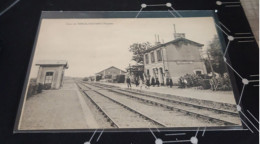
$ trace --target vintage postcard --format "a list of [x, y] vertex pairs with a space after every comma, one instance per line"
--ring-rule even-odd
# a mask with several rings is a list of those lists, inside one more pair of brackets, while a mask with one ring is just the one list
[[223, 58], [223, 47], [215, 23], [214, 17], [209, 16], [201, 17], [161, 18], [76, 18], [42, 19], [40, 25], [37, 39], [27, 82], [17, 129], [22, 130], [38, 130], [103, 129], [128, 129], [161, 128], [223, 127], [238, 126], [242, 125], [236, 108], [236, 104], [229, 74]]

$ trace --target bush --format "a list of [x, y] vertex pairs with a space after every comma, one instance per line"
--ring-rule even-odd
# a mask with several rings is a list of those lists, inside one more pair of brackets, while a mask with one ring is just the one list
[[199, 76], [194, 74], [187, 74], [185, 75], [184, 76], [179, 78], [178, 84], [180, 88], [189, 87], [193, 87], [200, 86], [200, 85], [199, 81], [203, 79]]
[[202, 79], [199, 81], [199, 85], [202, 86], [203, 89], [210, 89], [211, 88], [210, 81], [209, 79]]
[[198, 75], [203, 79], [208, 79], [212, 78], [212, 76], [208, 76], [207, 74], [200, 74], [202, 75]]
[[38, 85], [34, 82], [30, 82], [29, 87], [27, 93], [27, 98], [31, 97], [36, 94], [41, 93], [43, 88], [43, 84], [38, 84]]
[[37, 88], [36, 90], [37, 85], [34, 83], [30, 83], [28, 89], [27, 94], [27, 98], [28, 98], [35, 94], [37, 91], [36, 92]]
[[44, 85], [43, 87], [43, 84], [39, 83], [37, 86], [37, 93], [41, 93], [43, 89]]
[[223, 77], [219, 77], [214, 79], [215, 78], [209, 78], [209, 76], [203, 75], [187, 74], [179, 78], [178, 84], [179, 88], [193, 87], [197, 87], [199, 86], [203, 88], [204, 89], [210, 89], [210, 87], [213, 91], [217, 90], [220, 90], [225, 91], [232, 90], [232, 88], [230, 80], [228, 75], [224, 75]]
[[228, 75], [226, 75], [226, 76], [218, 78], [216, 79], [219, 81], [220, 85], [218, 88], [218, 90], [229, 91], [227, 90], [232, 90], [232, 88], [230, 80]]
[[48, 90], [51, 89], [51, 83], [47, 83], [49, 84], [44, 84], [43, 87], [44, 90]]

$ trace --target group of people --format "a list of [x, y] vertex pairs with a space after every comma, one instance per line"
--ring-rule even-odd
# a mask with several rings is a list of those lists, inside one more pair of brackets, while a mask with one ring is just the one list
[[[139, 78], [137, 77], [134, 82], [135, 82], [136, 87], [137, 87], [139, 86], [141, 90], [143, 86], [144, 87], [148, 89], [149, 89], [150, 85], [150, 80], [149, 79], [145, 80], [143, 80], [140, 76]], [[127, 84], [127, 87], [130, 88], [131, 88], [131, 80], [128, 76], [126, 80]]]
[[168, 88], [168, 85], [171, 89], [173, 85], [173, 82], [171, 78], [166, 78], [166, 85]]
[[[144, 87], [148, 89], [150, 88], [150, 86], [156, 87], [155, 86], [159, 87], [160, 85], [159, 79], [157, 78], [152, 77], [151, 80], [149, 78], [145, 78], [143, 79], [140, 77], [136, 77], [134, 81], [134, 82], [137, 88], [139, 86], [141, 90], [143, 86]], [[168, 86], [172, 88], [173, 84], [173, 82], [171, 78], [167, 78], [166, 80], [166, 84], [167, 88]], [[127, 84], [127, 87], [130, 88], [131, 88], [131, 80], [128, 76], [126, 80]]]

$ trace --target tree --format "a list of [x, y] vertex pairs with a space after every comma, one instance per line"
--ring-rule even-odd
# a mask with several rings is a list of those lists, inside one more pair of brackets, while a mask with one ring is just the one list
[[143, 64], [144, 60], [143, 58], [145, 50], [146, 50], [151, 47], [151, 44], [148, 42], [144, 43], [135, 43], [131, 45], [130, 44], [129, 51], [133, 53], [132, 60], [137, 61], [135, 62], [139, 63]]
[[211, 72], [210, 64], [208, 59], [207, 58], [203, 58], [203, 59], [206, 69], [207, 72]]
[[223, 52], [221, 46], [221, 45], [217, 36], [215, 36], [209, 46], [211, 47], [208, 50], [208, 51], [210, 54], [211, 58], [212, 66], [215, 72], [219, 73], [222, 77], [223, 75], [223, 74], [227, 72], [226, 66], [223, 58]]

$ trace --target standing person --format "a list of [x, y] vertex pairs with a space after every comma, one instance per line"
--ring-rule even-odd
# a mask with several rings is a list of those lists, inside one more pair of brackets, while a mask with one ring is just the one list
[[138, 83], [138, 78], [136, 76], [135, 80], [135, 84], [137, 88], [140, 83]]
[[158, 88], [160, 83], [158, 78], [156, 78], [156, 84]]
[[173, 85], [173, 82], [171, 78], [170, 77], [169, 83], [171, 89]]
[[126, 80], [127, 84], [127, 87], [130, 88], [131, 88], [131, 81], [129, 77], [128, 76]]
[[166, 86], [168, 87], [170, 85], [170, 81], [169, 78], [166, 78]]
[[142, 79], [140, 77], [139, 79], [139, 85], [141, 90], [142, 88], [142, 87], [144, 83]]
[[149, 89], [150, 85], [150, 79], [148, 77], [146, 80], [146, 88]]
[[155, 84], [155, 80], [153, 76], [151, 80], [151, 84], [154, 88]]

